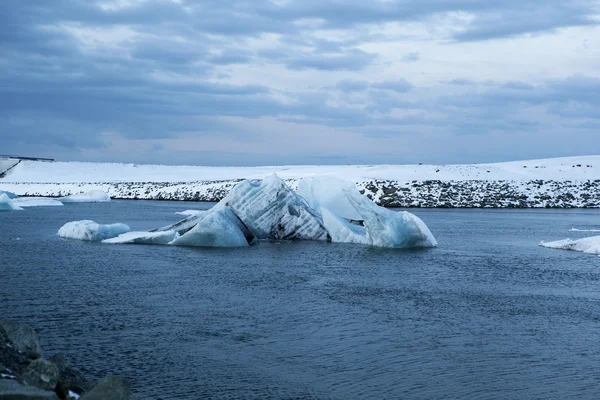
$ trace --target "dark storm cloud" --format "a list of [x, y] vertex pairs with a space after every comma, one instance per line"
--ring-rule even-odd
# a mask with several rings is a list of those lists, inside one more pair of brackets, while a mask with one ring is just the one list
[[[125, 7], [101, 7], [99, 2], [78, 0], [4, 0], [0, 11], [0, 126], [4, 144], [17, 150], [42, 147], [71, 149], [103, 147], [97, 135], [107, 130], [116, 131], [128, 138], [166, 138], [185, 131], [218, 134], [232, 129], [224, 123], [215, 124], [214, 117], [256, 118], [269, 117], [347, 129], [369, 127], [377, 124], [439, 127], [444, 122], [457, 132], [535, 128], [537, 124], [512, 117], [520, 105], [538, 105], [576, 117], [592, 116], [594, 107], [600, 106], [600, 82], [595, 78], [578, 76], [537, 85], [512, 81], [485, 86], [471, 80], [455, 79], [447, 86], [469, 92], [422, 99], [420, 89], [407, 80], [383, 80], [376, 76], [367, 76], [362, 80], [333, 79], [329, 86], [297, 93], [254, 84], [228, 84], [217, 82], [216, 77], [228, 75], [224, 67], [276, 65], [290, 73], [361, 73], [379, 62], [379, 56], [360, 46], [375, 38], [365, 26], [389, 22], [421, 21], [446, 13], [461, 11], [473, 16], [470, 23], [450, 37], [455, 41], [477, 41], [544, 32], [566, 27], [596, 24], [597, 8], [594, 1], [520, 0], [491, 1], [471, 0], [358, 1], [293, 0], [279, 4], [269, 1], [233, 0], [227, 2], [214, 0], [173, 2], [169, 0], [144, 1]], [[346, 35], [310, 35], [315, 26], [323, 30], [345, 30]], [[112, 45], [94, 42], [97, 32], [119, 39]], [[413, 52], [400, 57], [403, 62], [421, 63], [419, 53]], [[379, 115], [396, 111], [420, 112], [412, 116], [396, 117]], [[250, 41], [271, 40], [271, 46], [253, 48]], [[342, 94], [342, 102], [331, 102], [331, 90]], [[572, 104], [585, 104], [584, 111], [575, 112]], [[352, 103], [343, 95], [365, 97]], [[109, 31], [127, 28], [132, 34]], [[240, 132], [239, 138], [249, 137], [247, 132]], [[282, 93], [291, 101], [281, 101]]]

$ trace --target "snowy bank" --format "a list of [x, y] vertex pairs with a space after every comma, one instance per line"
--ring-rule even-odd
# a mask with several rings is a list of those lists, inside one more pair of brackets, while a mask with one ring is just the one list
[[0, 180], [1, 187], [23, 196], [39, 196], [58, 197], [93, 190], [102, 190], [114, 199], [184, 200], [219, 202], [242, 180], [262, 179], [276, 172], [294, 191], [301, 179], [322, 176], [327, 176], [354, 183], [360, 191], [377, 204], [387, 207], [412, 207], [541, 208], [600, 207], [600, 156], [575, 157], [487, 164], [443, 165], [368, 165], [220, 167], [148, 165], [65, 162], [46, 163], [31, 161], [22, 161]]

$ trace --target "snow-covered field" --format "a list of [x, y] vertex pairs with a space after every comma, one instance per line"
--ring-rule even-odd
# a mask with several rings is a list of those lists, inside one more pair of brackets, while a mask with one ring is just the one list
[[356, 183], [358, 188], [379, 204], [386, 206], [411, 207], [600, 207], [600, 155], [488, 164], [450, 165], [370, 165], [226, 167], [146, 165], [107, 163], [55, 162], [22, 161], [7, 172], [0, 180], [0, 189], [11, 191], [21, 196], [39, 196], [60, 197], [100, 188], [114, 198], [219, 201], [242, 179], [261, 179], [275, 172], [295, 190], [299, 178], [322, 175], [332, 176]]

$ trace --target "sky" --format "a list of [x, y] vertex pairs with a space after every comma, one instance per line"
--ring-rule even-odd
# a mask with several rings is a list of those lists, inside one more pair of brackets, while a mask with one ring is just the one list
[[46, 157], [65, 160], [179, 164], [222, 165], [466, 163], [600, 154], [600, 1], [594, 0], [161, 0], [4, 0], [0, 12], [0, 154]]

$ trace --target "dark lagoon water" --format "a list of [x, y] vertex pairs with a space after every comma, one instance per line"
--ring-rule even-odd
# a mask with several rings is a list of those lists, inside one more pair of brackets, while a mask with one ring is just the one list
[[586, 232], [567, 232], [571, 228], [599, 228], [600, 210], [416, 210], [437, 237], [441, 247], [429, 250], [399, 251], [310, 242], [266, 243], [247, 249], [206, 249], [160, 246], [108, 245], [61, 239], [54, 235], [61, 225], [71, 220], [92, 219], [102, 223], [125, 222], [135, 229], [148, 229], [177, 221], [174, 212], [189, 208], [209, 208], [209, 204], [138, 201], [115, 201], [109, 204], [73, 204], [60, 208], [31, 208], [25, 211], [0, 213], [0, 315], [34, 325], [40, 332], [45, 354], [64, 353], [70, 362], [94, 379], [116, 372], [131, 380], [142, 399], [595, 399], [600, 397], [600, 257], [537, 247], [540, 240], [586, 236]]

